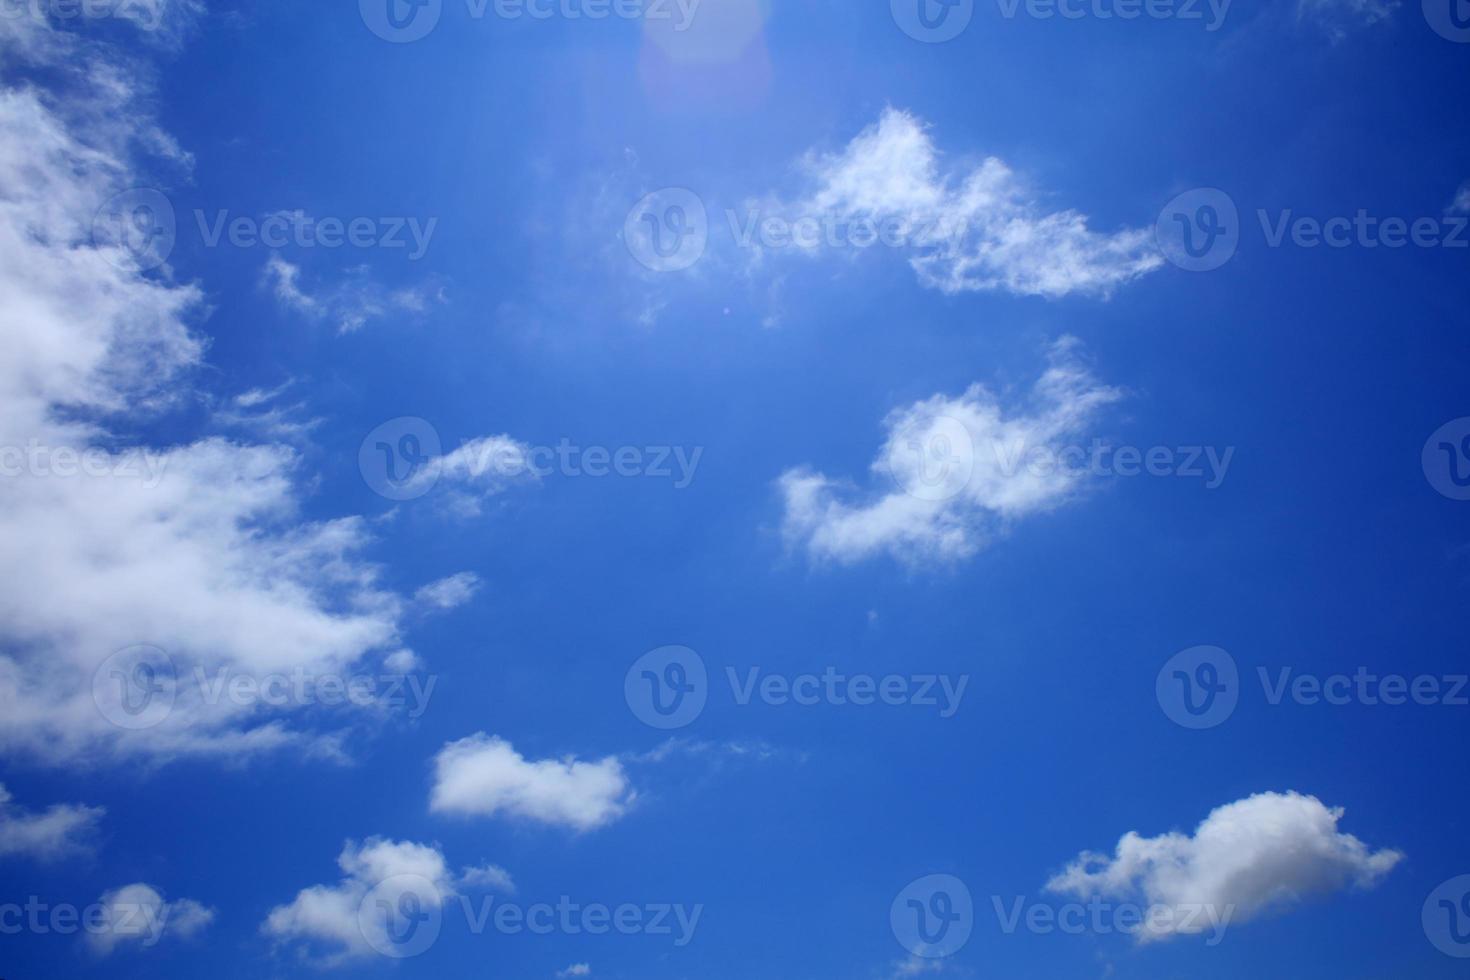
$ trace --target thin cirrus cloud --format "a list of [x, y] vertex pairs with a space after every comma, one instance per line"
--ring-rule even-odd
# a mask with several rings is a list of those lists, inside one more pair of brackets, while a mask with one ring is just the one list
[[[42, 68], [80, 64], [85, 70], [47, 73], [53, 92], [34, 85], [0, 87], [0, 295], [0, 328], [9, 342], [0, 366], [0, 446], [41, 448], [4, 487], [0, 523], [0, 684], [0, 749], [61, 766], [88, 766], [125, 756], [162, 761], [190, 754], [237, 758], [290, 745], [330, 757], [340, 740], [312, 730], [299, 714], [204, 698], [193, 678], [222, 671], [253, 676], [300, 669], [313, 676], [338, 675], [405, 654], [400, 625], [409, 603], [380, 584], [380, 570], [362, 556], [375, 537], [360, 516], [306, 522], [300, 515], [303, 458], [289, 444], [209, 438], [154, 448], [139, 444], [132, 434], [189, 397], [206, 348], [194, 326], [207, 316], [201, 287], [178, 281], [167, 264], [149, 272], [123, 236], [96, 235], [100, 214], [132, 212], [125, 190], [150, 183], [135, 155], [143, 151], [173, 167], [186, 162], [147, 112], [148, 84], [110, 47], [52, 27], [44, 17], [0, 18], [0, 52], [9, 60]], [[92, 683], [113, 653], [144, 643], [170, 655], [177, 671], [173, 710], [152, 727], [118, 726], [100, 709]], [[74, 462], [84, 451], [111, 452], [118, 465], [96, 473]]]
[[1190, 835], [1171, 833], [1149, 838], [1132, 831], [1122, 837], [1113, 856], [1086, 851], [1048, 882], [1047, 890], [1085, 898], [1096, 896], [1142, 902], [1147, 905], [1175, 910], [1180, 914], [1149, 917], [1136, 936], [1142, 943], [1202, 932], [1211, 927], [1211, 917], [1185, 914], [1192, 909], [1208, 909], [1232, 923], [1242, 923], [1272, 910], [1285, 909], [1313, 896], [1323, 896], [1349, 888], [1367, 889], [1377, 885], [1402, 859], [1402, 853], [1389, 849], [1374, 850], [1356, 837], [1337, 830], [1345, 812], [1303, 794], [1267, 792], [1215, 808]]
[[444, 745], [434, 760], [434, 779], [429, 806], [432, 812], [464, 816], [507, 816], [582, 831], [595, 829], [622, 817], [635, 796], [620, 760], [614, 756], [593, 762], [573, 758], [528, 760], [503, 739], [481, 733]]
[[444, 289], [434, 286], [419, 286], [389, 289], [371, 279], [365, 266], [350, 267], [343, 279], [335, 284], [308, 289], [303, 283], [301, 267], [273, 253], [267, 260], [262, 274], [264, 283], [283, 306], [313, 319], [333, 322], [341, 334], [351, 333], [374, 321], [394, 315], [421, 316], [434, 305], [447, 302]]
[[[898, 230], [920, 284], [949, 294], [990, 291], [1055, 298], [1073, 294], [1106, 296], [1119, 286], [1162, 267], [1163, 261], [1148, 229], [1130, 228], [1109, 233], [1092, 230], [1085, 215], [1075, 210], [1050, 210], [1011, 168], [993, 156], [971, 170], [944, 170], [939, 152], [926, 124], [909, 112], [890, 108], [837, 154], [807, 153], [800, 166], [812, 186], [805, 195], [791, 200], [750, 201], [751, 213], [798, 221], [812, 218], [824, 223], [852, 223], [865, 219]], [[809, 251], [821, 248], [807, 239]]]
[[74, 804], [58, 804], [38, 812], [14, 804], [12, 794], [0, 783], [0, 857], [19, 856], [48, 861], [88, 852], [93, 846], [99, 825], [106, 812], [105, 808]]
[[1049, 350], [1049, 366], [1032, 388], [1025, 406], [1008, 412], [995, 395], [977, 383], [955, 398], [941, 394], [891, 412], [885, 421], [887, 437], [871, 467], [871, 478], [880, 487], [864, 495], [808, 467], [789, 470], [777, 481], [784, 503], [783, 532], [788, 542], [818, 560], [848, 565], [883, 553], [911, 565], [952, 562], [972, 556], [1015, 520], [1063, 505], [1082, 489], [1088, 476], [1079, 465], [1033, 466], [1026, 463], [1038, 450], [1061, 456], [1061, 449], [1123, 393], [1097, 381], [1081, 359], [1078, 341], [1064, 337]]

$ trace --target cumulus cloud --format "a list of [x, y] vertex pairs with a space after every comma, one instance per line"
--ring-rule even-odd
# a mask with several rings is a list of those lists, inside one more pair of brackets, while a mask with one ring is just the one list
[[424, 908], [442, 909], [444, 903], [458, 894], [456, 885], [475, 886], [484, 876], [484, 869], [468, 872], [458, 880], [450, 870], [441, 851], [436, 846], [373, 837], [360, 844], [348, 840], [337, 861], [343, 876], [336, 885], [317, 885], [301, 890], [291, 903], [272, 908], [261, 928], [264, 934], [280, 943], [299, 942], [320, 953], [324, 965], [335, 965], [391, 947], [389, 915], [407, 899]]
[[559, 978], [582, 977], [591, 976], [591, 969], [589, 963], [578, 963], [569, 966], [563, 970], [557, 971], [556, 976]]
[[481, 587], [481, 581], [473, 572], [462, 572], [441, 579], [419, 588], [415, 593], [415, 601], [422, 607], [438, 611], [447, 611], [458, 607], [469, 601]]
[[1287, 908], [1305, 899], [1351, 888], [1372, 888], [1403, 858], [1397, 850], [1375, 850], [1354, 836], [1337, 831], [1344, 812], [1303, 794], [1266, 792], [1216, 808], [1201, 822], [1192, 836], [1174, 832], [1150, 838], [1131, 831], [1120, 840], [1113, 856], [1086, 851], [1046, 885], [1049, 890], [1085, 898], [1096, 896], [1133, 900], [1178, 911], [1146, 922], [1138, 934], [1140, 943], [1209, 929], [1210, 918], [1185, 914], [1190, 909], [1209, 908], [1239, 924], [1270, 910]]
[[102, 911], [100, 928], [88, 927], [88, 941], [93, 951], [100, 956], [106, 956], [122, 945], [135, 945], [140, 948], [150, 948], [158, 944], [166, 935], [174, 938], [187, 939], [199, 933], [215, 919], [215, 911], [191, 899], [165, 900], [158, 890], [149, 884], [135, 883], [104, 894], [99, 901]]
[[[783, 526], [786, 539], [819, 559], [849, 564], [884, 552], [910, 564], [951, 561], [972, 555], [1011, 521], [1059, 506], [1076, 495], [1088, 476], [1079, 462], [1068, 462], [1066, 441], [1078, 436], [1103, 407], [1122, 397], [1118, 390], [1098, 383], [1080, 358], [1077, 341], [1066, 337], [1051, 348], [1049, 366], [1033, 387], [1026, 405], [1008, 412], [994, 394], [977, 384], [955, 398], [941, 394], [890, 413], [884, 424], [888, 438], [871, 466], [872, 479], [888, 486], [853, 504], [846, 500], [854, 494], [840, 483], [806, 468], [789, 470], [778, 480], [785, 508]], [[1037, 458], [1055, 460], [1055, 466], [1033, 465]]]
[[[1004, 162], [991, 156], [974, 169], [946, 171], [924, 122], [907, 112], [890, 108], [838, 154], [808, 154], [801, 166], [815, 187], [806, 197], [790, 202], [751, 202], [756, 214], [796, 221], [807, 219], [847, 227], [867, 219], [888, 230], [887, 238], [903, 244], [921, 283], [949, 294], [998, 290], [1023, 295], [1058, 297], [1074, 293], [1105, 296], [1118, 286], [1163, 266], [1147, 229], [1125, 229], [1108, 234], [1090, 229], [1086, 216], [1074, 210], [1051, 210]], [[809, 234], [797, 248], [819, 249], [822, 243]]]
[[589, 763], [573, 757], [528, 761], [508, 741], [479, 733], [444, 746], [434, 760], [435, 770], [430, 806], [433, 812], [472, 816], [506, 815], [584, 831], [594, 829], [621, 817], [634, 797], [622, 765], [615, 756]]
[[0, 783], [0, 857], [24, 856], [42, 860], [51, 860], [85, 852], [91, 848], [99, 823], [106, 812], [104, 808], [81, 805], [57, 804], [37, 813], [13, 804], [13, 795]]
[[[192, 679], [196, 671], [341, 673], [364, 658], [403, 649], [398, 629], [405, 603], [377, 584], [377, 570], [361, 556], [372, 535], [359, 518], [306, 522], [298, 515], [300, 457], [286, 444], [243, 444], [220, 438], [150, 448], [134, 434], [185, 396], [206, 348], [193, 326], [205, 316], [200, 288], [181, 282], [141, 244], [156, 242], [157, 199], [148, 206], [125, 191], [148, 183], [135, 158], [140, 149], [183, 166], [187, 156], [160, 132], [145, 111], [147, 84], [106, 48], [29, 17], [0, 18], [0, 41], [7, 57], [69, 69], [46, 74], [62, 91], [32, 85], [0, 87], [0, 295], [0, 330], [8, 340], [0, 373], [0, 548], [0, 748], [60, 764], [100, 762], [117, 755], [243, 754], [295, 743], [330, 751], [332, 740], [255, 706], [208, 702]], [[169, 698], [174, 710], [154, 725], [119, 724], [110, 711], [127, 692], [105, 668], [115, 651], [149, 643], [172, 658], [170, 670], [131, 676]]]

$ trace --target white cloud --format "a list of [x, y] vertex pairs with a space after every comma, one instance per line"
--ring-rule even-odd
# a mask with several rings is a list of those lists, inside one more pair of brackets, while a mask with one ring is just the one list
[[406, 487], [406, 492], [434, 488], [447, 512], [456, 517], [466, 519], [480, 516], [484, 501], [516, 483], [539, 481], [539, 476], [528, 467], [531, 447], [505, 434], [472, 439], [452, 451], [433, 458], [422, 465]]
[[[440, 850], [436, 846], [373, 837], [359, 845], [349, 840], [337, 860], [344, 877], [335, 885], [317, 885], [301, 890], [291, 903], [272, 908], [261, 928], [264, 935], [281, 942], [304, 942], [323, 949], [324, 965], [335, 965], [352, 958], [374, 955], [374, 949], [390, 948], [387, 916], [380, 913], [376, 901], [364, 903], [370, 893], [387, 900], [389, 908], [397, 908], [401, 898], [412, 896], [425, 905], [438, 908], [457, 894], [455, 876], [451, 873]], [[467, 887], [476, 882], [460, 881]]]
[[264, 281], [282, 305], [314, 319], [327, 319], [336, 323], [339, 333], [351, 333], [373, 321], [395, 314], [422, 315], [434, 304], [448, 301], [441, 287], [426, 285], [393, 289], [385, 288], [371, 279], [365, 266], [349, 268], [346, 278], [334, 285], [310, 292], [301, 284], [301, 268], [274, 253], [268, 259], [263, 272]]
[[[1076, 341], [1066, 337], [1050, 351], [1050, 365], [1031, 390], [1028, 407], [1007, 413], [994, 395], [978, 384], [955, 398], [939, 395], [893, 412], [886, 418], [887, 440], [871, 467], [873, 478], [889, 485], [860, 504], [845, 503], [845, 489], [824, 475], [805, 469], [788, 470], [778, 481], [784, 497], [784, 532], [789, 542], [805, 547], [814, 558], [849, 564], [885, 551], [908, 563], [951, 561], [972, 555], [1012, 520], [1059, 506], [1077, 494], [1087, 476], [1079, 465], [1068, 465], [1062, 451], [1105, 406], [1121, 397], [1119, 390], [1099, 384], [1079, 359]], [[1037, 452], [1055, 453], [1059, 464], [1051, 468], [1029, 465]]]
[[168, 903], [154, 886], [137, 882], [103, 895], [99, 903], [103, 910], [101, 929], [88, 928], [88, 941], [94, 952], [101, 956], [109, 955], [120, 945], [135, 944], [142, 948], [150, 948], [156, 945], [167, 935], [175, 938], [186, 939], [198, 934], [214, 920], [216, 912], [191, 899], [180, 899]]
[[1295, 793], [1265, 792], [1212, 810], [1191, 836], [1175, 832], [1147, 839], [1132, 831], [1119, 840], [1114, 857], [1086, 851], [1046, 885], [1049, 890], [1084, 897], [1117, 897], [1181, 911], [1145, 925], [1137, 936], [1142, 943], [1210, 929], [1209, 917], [1184, 915], [1185, 909], [1209, 908], [1239, 924], [1271, 909], [1285, 908], [1314, 895], [1324, 895], [1350, 887], [1373, 888], [1403, 857], [1397, 850], [1373, 850], [1355, 837], [1337, 830], [1344, 811], [1326, 807], [1316, 798]]
[[557, 971], [556, 976], [559, 978], [582, 977], [591, 975], [591, 969], [589, 963], [578, 963], [569, 966], [563, 970]]
[[13, 798], [4, 785], [0, 783], [0, 857], [23, 856], [43, 860], [51, 860], [90, 850], [100, 822], [106, 811], [101, 807], [62, 804], [54, 805], [41, 812], [34, 812], [12, 804]]
[[1090, 230], [1086, 216], [1074, 210], [1048, 210], [1004, 162], [992, 157], [970, 171], [943, 172], [935, 145], [923, 122], [908, 112], [890, 108], [837, 154], [807, 156], [804, 167], [816, 187], [806, 198], [790, 203], [752, 204], [763, 215], [846, 223], [865, 218], [899, 229], [921, 284], [949, 293], [1001, 290], [1023, 295], [1058, 297], [1073, 293], [1105, 296], [1118, 286], [1163, 266], [1148, 229], [1126, 229], [1110, 234]]
[[507, 815], [588, 831], [621, 817], [634, 797], [622, 765], [614, 756], [593, 763], [573, 758], [528, 761], [503, 739], [479, 733], [444, 746], [435, 758], [435, 777], [430, 806], [432, 811], [462, 815]]
[[[1, 19], [0, 42], [11, 57], [84, 61], [84, 69], [56, 75], [64, 98], [29, 86], [0, 88], [0, 296], [0, 330], [8, 340], [0, 368], [0, 450], [8, 467], [32, 446], [40, 452], [0, 489], [0, 676], [0, 748], [57, 763], [97, 764], [117, 755], [237, 754], [303, 742], [328, 752], [331, 740], [292, 729], [285, 718], [226, 703], [206, 704], [191, 679], [194, 668], [255, 674], [294, 669], [336, 674], [370, 654], [400, 649], [401, 599], [376, 586], [376, 570], [359, 556], [371, 537], [361, 519], [303, 523], [297, 512], [297, 454], [286, 445], [243, 445], [220, 438], [147, 450], [130, 475], [79, 472], [74, 453], [137, 446], [130, 434], [190, 393], [189, 376], [201, 366], [205, 343], [190, 328], [204, 313], [200, 288], [175, 282], [168, 266], [146, 273], [120, 238], [93, 235], [94, 215], [120, 191], [148, 183], [130, 157], [139, 144], [181, 163], [183, 156], [138, 107], [144, 85], [99, 47], [32, 21]], [[139, 644], [155, 644], [173, 657], [178, 673], [176, 709], [152, 729], [120, 728], [109, 721], [93, 699], [93, 677], [112, 653]]]
[[421, 606], [440, 611], [451, 610], [466, 603], [474, 596], [481, 586], [481, 580], [473, 572], [462, 572], [441, 579], [419, 588], [415, 593], [415, 601]]
[[472, 867], [462, 870], [458, 878], [458, 885], [467, 888], [481, 888], [510, 893], [515, 892], [515, 885], [512, 877], [508, 871], [499, 866], [491, 864], [479, 867]]

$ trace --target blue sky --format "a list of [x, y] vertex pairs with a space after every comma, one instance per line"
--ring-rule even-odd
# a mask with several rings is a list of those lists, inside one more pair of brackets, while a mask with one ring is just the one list
[[921, 2], [888, 4], [727, 0], [589, 8], [376, 0], [329, 5], [172, 0], [16, 1], [0, 14], [0, 325], [9, 341], [0, 390], [0, 973], [13, 977], [500, 976], [518, 978], [1287, 977], [1457, 977], [1470, 947], [1470, 852], [1462, 826], [1467, 516], [1470, 145], [1456, 93], [1468, 77], [1464, 4], [1340, 0], [1137, 8], [1119, 0], [1066, 5]]

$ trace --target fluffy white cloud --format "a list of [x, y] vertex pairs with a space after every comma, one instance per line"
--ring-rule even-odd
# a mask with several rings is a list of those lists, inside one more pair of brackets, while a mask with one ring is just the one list
[[435, 758], [435, 777], [431, 795], [431, 811], [443, 813], [492, 816], [500, 813], [583, 831], [599, 827], [620, 817], [635, 797], [619, 759], [610, 756], [594, 763], [573, 758], [528, 761], [505, 740], [479, 733], [444, 746]]
[[1052, 891], [1084, 897], [1114, 897], [1179, 910], [1179, 915], [1157, 917], [1137, 934], [1140, 941], [1158, 940], [1210, 929], [1209, 918], [1184, 914], [1188, 909], [1209, 908], [1239, 924], [1269, 910], [1287, 907], [1313, 895], [1324, 895], [1349, 887], [1372, 888], [1403, 858], [1399, 852], [1386, 849], [1374, 851], [1356, 837], [1337, 831], [1344, 810], [1326, 807], [1316, 798], [1295, 793], [1267, 792], [1222, 806], [1211, 812], [1190, 837], [1176, 832], [1148, 838], [1131, 831], [1119, 841], [1114, 856], [1085, 852], [1046, 885]]
[[[48, 73], [63, 90], [47, 94], [35, 87], [0, 88], [0, 244], [0, 330], [8, 341], [0, 367], [0, 577], [0, 747], [58, 763], [97, 762], [115, 755], [232, 754], [304, 742], [328, 752], [332, 742], [292, 727], [290, 720], [249, 706], [207, 702], [192, 680], [195, 671], [339, 673], [364, 658], [399, 650], [402, 600], [376, 585], [376, 570], [359, 556], [371, 536], [358, 518], [305, 524], [297, 515], [297, 454], [286, 445], [243, 445], [219, 438], [140, 451], [133, 433], [187, 393], [206, 346], [190, 325], [204, 316], [201, 289], [176, 282], [167, 264], [151, 272], [130, 247], [162, 218], [119, 192], [146, 182], [132, 160], [138, 146], [178, 167], [188, 161], [140, 109], [147, 87], [83, 32], [55, 31], [42, 18], [0, 18], [0, 54], [9, 62], [67, 63], [68, 71]], [[139, 644], [154, 644], [173, 658], [173, 675], [143, 677], [176, 703], [172, 713], [152, 726], [117, 725], [94, 697], [93, 677], [101, 676], [104, 703], [111, 679], [98, 671], [115, 651]]]
[[[871, 467], [874, 478], [890, 486], [864, 503], [846, 503], [844, 488], [824, 475], [805, 469], [788, 470], [778, 481], [784, 497], [784, 532], [789, 542], [805, 547], [814, 558], [851, 563], [885, 551], [906, 562], [950, 561], [972, 555], [1011, 520], [1059, 506], [1077, 493], [1087, 476], [1079, 462], [1068, 462], [1066, 441], [1079, 435], [1100, 409], [1121, 397], [1119, 390], [1099, 384], [1079, 359], [1076, 341], [1066, 337], [1050, 351], [1050, 365], [1037, 382], [1024, 409], [1007, 413], [993, 394], [977, 384], [956, 398], [939, 395], [891, 413], [885, 421], [887, 440]], [[1038, 457], [1057, 461], [1053, 466], [1033, 465]]]
[[415, 593], [415, 599], [421, 606], [440, 611], [451, 610], [469, 601], [480, 588], [481, 580], [472, 572], [461, 572], [433, 582], [418, 589]]
[[166, 936], [184, 939], [194, 936], [210, 924], [216, 915], [214, 911], [189, 898], [166, 902], [157, 889], [145, 883], [134, 883], [103, 895], [99, 903], [103, 910], [100, 929], [88, 928], [88, 941], [95, 953], [105, 956], [121, 945], [135, 944], [142, 948], [152, 948]]
[[[1049, 211], [1004, 162], [991, 157], [969, 172], [943, 172], [935, 145], [922, 121], [909, 113], [890, 108], [837, 154], [809, 155], [803, 164], [816, 189], [799, 201], [753, 203], [761, 215], [846, 224], [865, 218], [896, 231], [922, 284], [950, 294], [972, 291], [1002, 290], [1018, 294], [1057, 297], [1073, 293], [1105, 295], [1118, 286], [1163, 266], [1149, 229], [1126, 229], [1110, 234], [1090, 230], [1086, 216], [1073, 210]], [[808, 237], [805, 244], [812, 248], [821, 247]]]
[[280, 942], [299, 941], [321, 949], [326, 966], [393, 947], [388, 932], [390, 924], [383, 909], [399, 908], [401, 899], [412, 897], [421, 905], [438, 909], [457, 894], [456, 884], [475, 885], [473, 871], [469, 880], [457, 882], [437, 846], [373, 837], [359, 845], [349, 840], [337, 860], [344, 877], [335, 885], [317, 885], [301, 890], [291, 903], [271, 909], [262, 927], [262, 933]]
[[563, 970], [557, 971], [556, 976], [560, 978], [580, 977], [591, 976], [591, 971], [590, 964], [586, 963], [578, 963], [569, 966]]
[[0, 857], [23, 856], [43, 860], [50, 860], [89, 850], [99, 824], [106, 811], [101, 807], [59, 804], [40, 812], [30, 811], [14, 804], [12, 794], [0, 783]]

